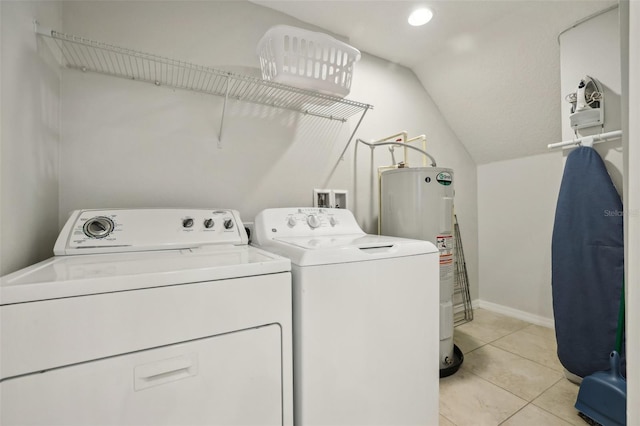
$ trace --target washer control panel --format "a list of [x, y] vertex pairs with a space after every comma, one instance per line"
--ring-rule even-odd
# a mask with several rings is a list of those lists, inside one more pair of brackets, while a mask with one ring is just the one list
[[254, 223], [254, 231], [257, 244], [262, 244], [269, 239], [288, 237], [294, 237], [364, 234], [351, 212], [345, 209], [299, 207], [301, 208], [279, 208], [263, 210], [256, 217]]
[[238, 211], [226, 209], [111, 209], [109, 210], [80, 210], [74, 211], [65, 225], [56, 242], [54, 249], [56, 255], [88, 253], [100, 253], [191, 248], [205, 245], [220, 244], [240, 245], [249, 243]]

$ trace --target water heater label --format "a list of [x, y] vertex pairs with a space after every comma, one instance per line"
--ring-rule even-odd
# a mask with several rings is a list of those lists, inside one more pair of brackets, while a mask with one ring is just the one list
[[436, 179], [440, 184], [447, 186], [452, 184], [452, 176], [450, 173], [446, 172], [441, 172], [437, 174]]
[[438, 235], [436, 238], [436, 244], [439, 251], [441, 255], [446, 254], [452, 254], [453, 246], [453, 235]]
[[445, 282], [454, 279], [454, 267], [453, 256], [447, 257], [440, 257], [440, 281]]
[[452, 235], [438, 235], [436, 238], [436, 244], [440, 254], [439, 260], [440, 266], [440, 277], [441, 281], [445, 281], [453, 279], [454, 266], [453, 249], [454, 240]]

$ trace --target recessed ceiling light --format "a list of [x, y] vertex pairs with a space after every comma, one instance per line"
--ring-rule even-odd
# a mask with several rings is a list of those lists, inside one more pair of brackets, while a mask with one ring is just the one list
[[423, 25], [427, 23], [432, 19], [433, 15], [432, 11], [427, 8], [421, 8], [416, 10], [411, 13], [408, 19], [408, 23], [413, 26], [419, 26]]

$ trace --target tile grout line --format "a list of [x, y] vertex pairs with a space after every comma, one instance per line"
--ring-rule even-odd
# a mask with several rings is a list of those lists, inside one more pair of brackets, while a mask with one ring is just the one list
[[[508, 331], [506, 334], [486, 342], [473, 336], [461, 330], [462, 333], [472, 338], [478, 342], [483, 343], [467, 353], [470, 354], [483, 347], [490, 346], [494, 349], [504, 351], [521, 359], [526, 360], [549, 370], [560, 374], [562, 376], [530, 400], [530, 401], [520, 396], [498, 384], [477, 374], [470, 370], [464, 370], [469, 374], [504, 391], [525, 402], [525, 405], [520, 408], [499, 423], [497, 425], [502, 425], [530, 405], [568, 424], [573, 424], [570, 421], [534, 403], [541, 396], [562, 381], [566, 379], [561, 371], [508, 349], [497, 346], [494, 344], [500, 340], [517, 333], [522, 332], [528, 335], [548, 341], [555, 341], [555, 340], [543, 334], [526, 331], [526, 329], [535, 324], [524, 321], [526, 324], [514, 330], [510, 331], [503, 329], [501, 331]], [[479, 328], [495, 331], [500, 331], [500, 327], [493, 327], [487, 324], [478, 324]], [[451, 420], [444, 416], [443, 417], [454, 424]]]
[[[534, 401], [538, 398], [543, 394], [556, 385], [561, 381], [566, 379], [562, 377], [556, 381], [551, 385], [541, 392], [535, 397], [531, 401], [527, 401], [527, 404], [522, 407], [512, 414], [507, 418], [497, 425], [499, 426], [503, 424], [523, 410], [528, 406], [532, 405], [537, 408], [551, 415], [556, 418], [557, 418], [566, 423], [572, 424], [571, 423], [554, 413], [546, 409], [535, 404]], [[506, 389], [505, 389], [498, 385], [495, 385], [501, 388], [508, 392], [514, 394]], [[517, 395], [513, 394], [522, 399], [524, 399]]]
[[522, 411], [527, 407], [529, 406], [533, 406], [558, 419], [570, 425], [574, 425], [573, 424], [561, 417], [556, 414], [549, 411], [544, 408], [537, 405], [532, 402], [534, 401], [530, 402], [529, 402], [524, 406], [515, 412], [506, 419], [498, 424], [498, 426], [502, 425], [517, 414]]
[[[498, 388], [504, 391], [525, 402], [524, 406], [517, 410], [506, 419], [499, 423], [498, 425], [502, 423], [507, 420], [532, 402], [528, 401], [520, 396], [507, 389], [506, 389], [499, 385], [477, 374], [470, 370], [466, 370], [464, 372], [474, 376], [480, 380], [485, 382]], [[478, 349], [477, 347], [474, 351]], [[515, 355], [518, 356], [520, 355]], [[445, 417], [447, 416], [442, 416]]]
[[[518, 357], [560, 374], [564, 373], [539, 362], [535, 360], [528, 358], [517, 353], [511, 351], [507, 349], [496, 346], [493, 343], [499, 340], [519, 332], [530, 326], [528, 325], [504, 335], [472, 350], [469, 353], [473, 352], [480, 348], [488, 345], [495, 349], [504, 351]], [[520, 398], [526, 401], [525, 399], [504, 388], [498, 384], [492, 382], [492, 381], [480, 377], [484, 380], [495, 385], [519, 398]], [[559, 379], [546, 389], [535, 397], [534, 400], [537, 398], [565, 377], [562, 377]], [[527, 401], [528, 404], [534, 402], [533, 401]], [[525, 334], [534, 335], [531, 333], [527, 333]]]
[[498, 426], [503, 424], [520, 412], [526, 408], [530, 403], [527, 403], [527, 404], [516, 411], [508, 417], [498, 424]]
[[[532, 333], [529, 333], [523, 330], [529, 326], [526, 326], [521, 329], [511, 332], [503, 336], [493, 340], [487, 344], [493, 345], [491, 346], [495, 348], [501, 349], [514, 355], [519, 356], [535, 363], [542, 366], [558, 372], [562, 374], [563, 372], [543, 364], [535, 360], [521, 355], [504, 348], [501, 348], [492, 344], [498, 341], [521, 331], [529, 335], [546, 339], [545, 337], [536, 335]], [[529, 325], [535, 325], [534, 323]], [[557, 357], [557, 352], [556, 355]]]
[[444, 418], [448, 421], [455, 426], [459, 426], [457, 424], [447, 417], [439, 413], [439, 417], [440, 416]]
[[502, 348], [498, 346], [496, 346], [490, 343], [490, 344], [493, 348], [502, 350], [511, 354], [519, 357], [534, 363], [538, 365], [558, 373], [560, 374], [564, 374], [563, 371], [558, 370], [547, 365], [543, 364], [538, 361], [519, 354], [509, 350], [505, 348]]
[[562, 419], [560, 420], [567, 422], [565, 423], [573, 424], [573, 423], [548, 410], [547, 409], [536, 404], [533, 402], [537, 399], [543, 394], [548, 391], [559, 383], [564, 380], [568, 380], [567, 378], [563, 376], [552, 385], [550, 386], [537, 397], [530, 403], [534, 405], [534, 406], [556, 417]]
[[[509, 334], [504, 335], [489, 342], [485, 342], [478, 339], [478, 340], [483, 342], [483, 344], [477, 347], [472, 350], [467, 352], [468, 353], [474, 352], [478, 349], [488, 345], [496, 349], [499, 349], [532, 362], [549, 369], [558, 372], [562, 374], [563, 372], [543, 364], [535, 360], [526, 357], [512, 351], [508, 349], [499, 347], [493, 344], [497, 341], [514, 334], [522, 330], [522, 329], [507, 333]], [[530, 332], [526, 334], [531, 334]]]

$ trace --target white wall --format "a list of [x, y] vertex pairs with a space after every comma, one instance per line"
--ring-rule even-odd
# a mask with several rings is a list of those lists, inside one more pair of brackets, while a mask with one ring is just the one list
[[479, 195], [478, 199], [480, 286], [481, 306], [518, 316], [543, 325], [551, 326], [553, 318], [551, 288], [551, 236], [558, 192], [562, 175], [562, 160], [558, 153], [549, 153], [517, 159], [487, 164], [478, 166], [478, 181]]
[[58, 26], [62, 23], [60, 2], [0, 1], [1, 27], [1, 122], [0, 145], [1, 149], [0, 236], [0, 276], [50, 256], [58, 230], [58, 159], [60, 115], [60, 72], [51, 55], [37, 38], [34, 31], [33, 18]]
[[[557, 91], [560, 85], [560, 61], [557, 37], [558, 28], [569, 26], [577, 20], [608, 6], [608, 2], [592, 1], [561, 1], [555, 2], [523, 1], [489, 2], [476, 3], [480, 9], [502, 8], [490, 22], [474, 23], [452, 29], [444, 45], [426, 55], [419, 56], [414, 70], [477, 163], [484, 164], [546, 153], [546, 145], [538, 141], [560, 139], [560, 103], [556, 102]], [[435, 19], [430, 25], [439, 26], [439, 19]]]
[[[216, 145], [222, 99], [98, 75], [65, 70], [63, 74], [60, 209], [60, 222], [64, 221], [69, 211], [78, 208], [164, 206], [215, 206], [237, 208], [248, 222], [261, 208], [312, 204], [312, 188], [348, 189], [359, 222], [370, 233], [377, 229], [377, 192], [364, 183], [370, 181], [371, 164], [362, 144], [355, 158], [356, 141], [352, 142], [343, 161], [339, 157], [359, 117], [354, 117], [346, 124], [235, 102], [229, 104], [221, 150]], [[116, 2], [65, 2], [63, 10], [64, 32], [100, 41], [199, 64], [256, 74], [259, 63], [254, 49], [267, 28], [277, 24], [306, 25], [286, 15], [246, 2], [209, 1], [205, 2]], [[356, 67], [350, 99], [375, 105], [367, 114], [356, 136], [365, 139], [375, 139], [404, 130], [414, 134], [427, 133], [430, 149], [443, 167], [453, 167], [457, 173], [456, 204], [463, 236], [472, 290], [477, 294], [476, 170], [475, 165], [411, 70], [365, 53]], [[389, 163], [388, 153], [376, 153], [376, 166]]]
[[[244, 220], [251, 220], [261, 208], [282, 205], [307, 204], [311, 203], [311, 189], [330, 181], [341, 187], [347, 183], [349, 162], [342, 162], [330, 177], [331, 169], [346, 141], [350, 125], [232, 101], [228, 105], [221, 148], [217, 148], [222, 98], [149, 85], [105, 76], [65, 70], [63, 74], [63, 133], [61, 149], [61, 221], [72, 209], [102, 207], [141, 207], [204, 206], [234, 208], [241, 212]], [[64, 31], [104, 42], [199, 64], [234, 70], [257, 71], [258, 62], [255, 50], [258, 41], [268, 27], [283, 21], [279, 13], [243, 2], [134, 2], [69, 2], [64, 4]]]
[[[478, 166], [478, 200], [480, 287], [480, 305], [549, 326], [553, 325], [553, 315], [551, 289], [551, 239], [556, 203], [563, 170], [565, 153], [555, 152]], [[573, 135], [568, 119], [569, 105], [564, 99], [567, 94], [575, 91], [580, 80], [585, 75], [596, 77], [606, 88], [605, 131], [620, 129], [621, 122], [620, 89], [620, 54], [618, 13], [616, 9], [570, 29], [561, 36], [561, 91], [558, 95], [558, 101], [562, 106], [562, 140], [572, 139]], [[595, 145], [604, 158], [618, 188], [622, 188], [622, 163], [621, 142], [617, 142]], [[539, 140], [542, 146], [561, 140]], [[518, 138], [514, 137], [513, 143], [518, 143]]]
[[[587, 75], [595, 78], [602, 84], [604, 91], [604, 128], [598, 126], [579, 130], [577, 135], [582, 136], [621, 129], [621, 91], [621, 69], [619, 12], [617, 8], [589, 20], [560, 35], [561, 57], [561, 89], [562, 97], [577, 90], [578, 82]], [[623, 156], [622, 139], [593, 145], [604, 160], [608, 170], [619, 193], [622, 197]], [[562, 140], [569, 140], [576, 137], [570, 125], [570, 103], [562, 101]], [[568, 155], [573, 148], [566, 148], [563, 152], [564, 156]]]

